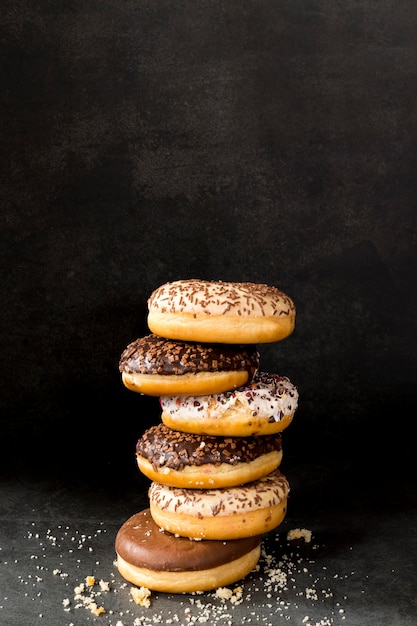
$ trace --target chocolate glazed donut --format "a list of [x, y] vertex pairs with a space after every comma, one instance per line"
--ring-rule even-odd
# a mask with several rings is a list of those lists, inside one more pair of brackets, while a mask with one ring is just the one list
[[239, 437], [224, 437], [206, 436], [176, 431], [161, 423], [147, 430], [138, 441], [136, 447], [136, 458], [140, 470], [151, 480], [176, 487], [204, 488], [211, 487], [229, 487], [246, 483], [265, 476], [278, 467], [282, 459], [282, 438], [280, 433], [273, 435], [247, 438]]
[[128, 345], [120, 357], [119, 367], [124, 385], [134, 391], [145, 394], [159, 396], [168, 393], [190, 394], [217, 393], [216, 389], [229, 390], [251, 381], [259, 368], [260, 355], [255, 345], [233, 345], [189, 342], [168, 340], [155, 334], [151, 334], [136, 340]]
[[136, 586], [169, 593], [187, 593], [210, 590], [233, 583], [245, 577], [256, 565], [260, 557], [262, 535], [227, 541], [194, 541], [162, 531], [153, 520], [148, 508], [126, 520], [116, 536], [115, 546], [117, 557], [117, 567], [121, 575]]
[[210, 540], [200, 541], [193, 541], [162, 531], [154, 522], [148, 508], [127, 520], [120, 528], [116, 537], [116, 550], [126, 561], [139, 567], [144, 567], [155, 570], [178, 571], [190, 571], [206, 569], [225, 564], [245, 554], [260, 543], [261, 535], [256, 536], [243, 541], [229, 540], [221, 540], [221, 550], [213, 550], [213, 545]]

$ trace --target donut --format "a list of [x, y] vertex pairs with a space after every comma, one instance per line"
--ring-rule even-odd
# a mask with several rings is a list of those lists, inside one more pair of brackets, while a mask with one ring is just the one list
[[145, 587], [151, 590], [169, 593], [188, 593], [211, 590], [231, 584], [243, 578], [254, 569], [260, 558], [262, 536], [249, 537], [241, 539], [212, 541], [208, 540], [195, 541], [162, 531], [153, 520], [149, 508], [130, 517], [120, 528], [115, 538], [116, 563], [119, 573], [129, 582], [139, 587]]
[[237, 389], [224, 392], [219, 394], [192, 396], [161, 396], [160, 401], [162, 412], [161, 418], [164, 424], [173, 429], [185, 432], [218, 436], [249, 436], [270, 435], [284, 430], [291, 422], [298, 405], [298, 391], [288, 378], [263, 372], [258, 372], [251, 382]]
[[258, 370], [260, 355], [255, 345], [243, 345], [207, 344], [169, 340], [151, 333], [134, 341], [127, 346], [120, 357], [119, 366], [123, 383], [129, 389], [139, 393], [154, 396], [182, 394], [212, 394], [236, 388], [250, 381]]
[[152, 482], [149, 491], [150, 510], [155, 523], [166, 531], [185, 537], [210, 540], [235, 539], [267, 533], [277, 527], [283, 520], [286, 514], [289, 485], [285, 477], [278, 469], [267, 476], [241, 486], [218, 489], [188, 489], [167, 486], [160, 483]]
[[291, 298], [274, 286], [247, 282], [230, 282], [189, 279], [165, 283], [152, 292], [148, 300], [148, 314], [147, 321], [149, 329], [154, 333], [168, 338], [189, 341], [212, 342], [235, 344], [245, 343], [252, 344], [274, 342], [284, 339], [294, 331], [296, 310]]
[[269, 436], [245, 438], [239, 437], [215, 437], [177, 431], [159, 423], [146, 430], [138, 441], [136, 447], [136, 459], [140, 471], [152, 481], [176, 487], [193, 488], [215, 488], [236, 486], [259, 479], [273, 471], [280, 465], [282, 458], [282, 441], [280, 433]]

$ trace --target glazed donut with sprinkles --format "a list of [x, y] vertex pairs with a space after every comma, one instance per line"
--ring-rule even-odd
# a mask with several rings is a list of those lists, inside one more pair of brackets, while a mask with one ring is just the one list
[[296, 311], [293, 300], [287, 295], [274, 286], [248, 282], [230, 282], [190, 279], [165, 283], [156, 289], [148, 299], [148, 326], [153, 333], [168, 338], [189, 341], [256, 344], [280, 341], [290, 335], [294, 331]]
[[142, 473], [154, 481], [173, 486], [189, 488], [212, 488], [237, 486], [257, 479], [267, 475], [281, 464], [282, 456], [282, 447], [281, 434], [259, 437], [246, 438], [236, 437], [211, 437], [179, 432], [160, 423], [146, 430], [137, 442], [136, 449], [137, 464]]
[[123, 384], [132, 391], [148, 395], [159, 396], [167, 394], [210, 394], [232, 389], [251, 381], [259, 366], [259, 353], [255, 345], [240, 345], [212, 344], [169, 340], [151, 333], [134, 341], [128, 345], [121, 355], [119, 365]]
[[283, 431], [291, 422], [298, 405], [298, 391], [288, 378], [263, 372], [259, 372], [250, 383], [234, 390], [230, 390], [220, 394], [192, 396], [160, 396], [160, 402], [162, 409], [162, 421], [168, 426], [179, 431], [217, 436], [255, 436], [271, 434]]
[[220, 489], [201, 489], [197, 490], [172, 487], [153, 482], [149, 489], [150, 511], [155, 522], [163, 529], [174, 534], [195, 539], [234, 539], [257, 535], [269, 532], [281, 524], [285, 516], [289, 485], [285, 477], [278, 469], [264, 477], [243, 485]]

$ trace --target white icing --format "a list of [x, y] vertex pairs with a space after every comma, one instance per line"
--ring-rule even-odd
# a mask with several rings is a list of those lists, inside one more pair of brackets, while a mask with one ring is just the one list
[[162, 285], [153, 292], [148, 300], [148, 311], [158, 310], [162, 313], [185, 313], [209, 315], [226, 315], [250, 317], [283, 317], [295, 315], [295, 305], [291, 298], [275, 287], [262, 284], [243, 282], [239, 283], [218, 281], [207, 281], [196, 279], [173, 281]]
[[227, 413], [240, 412], [271, 421], [279, 421], [285, 416], [293, 414], [298, 406], [298, 391], [288, 378], [262, 372], [259, 372], [254, 378], [251, 384], [243, 386], [238, 389], [219, 394], [199, 396], [160, 396], [161, 409], [175, 419], [175, 415], [192, 419], [220, 418]]
[[241, 486], [215, 489], [195, 489], [174, 487], [155, 482], [151, 483], [148, 493], [150, 502], [159, 508], [174, 513], [183, 513], [208, 517], [212, 516], [237, 514], [269, 507], [276, 506], [288, 497], [289, 489], [288, 481], [278, 469], [267, 476]]

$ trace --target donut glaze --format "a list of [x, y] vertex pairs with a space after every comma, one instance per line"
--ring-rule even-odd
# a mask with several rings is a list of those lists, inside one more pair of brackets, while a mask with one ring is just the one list
[[124, 560], [133, 565], [159, 571], [181, 572], [210, 569], [236, 559], [247, 553], [260, 544], [262, 537], [258, 536], [230, 541], [224, 540], [214, 544], [209, 541], [193, 541], [187, 538], [177, 537], [172, 534], [162, 531], [153, 520], [149, 509], [145, 509], [129, 518], [121, 527], [116, 535], [115, 546], [116, 551]]
[[234, 465], [241, 462], [248, 463], [258, 458], [262, 455], [282, 448], [282, 441], [280, 435], [255, 438], [208, 437], [195, 434], [178, 432], [167, 427], [163, 424], [158, 424], [148, 429], [137, 442], [136, 453], [149, 460], [155, 470], [165, 467], [177, 470], [182, 470], [187, 466], [219, 465], [224, 464]]
[[203, 488], [232, 486], [255, 480], [266, 475], [278, 467], [282, 458], [282, 441], [280, 433], [271, 436], [243, 438], [205, 436], [177, 431], [159, 423], [144, 432], [136, 446], [136, 456], [139, 468], [146, 476], [157, 482], [174, 486]]
[[[258, 370], [260, 355], [255, 345], [241, 345], [209, 344], [169, 340], [151, 333], [134, 341], [127, 346], [120, 357], [119, 366], [123, 383], [132, 390], [153, 395], [162, 395], [166, 389], [177, 389], [177, 393], [209, 393], [230, 389], [251, 380]], [[242, 383], [237, 382], [243, 379]]]
[[165, 530], [185, 537], [211, 539], [235, 539], [269, 532], [278, 526], [285, 517], [289, 486], [288, 482], [278, 469], [270, 474], [256, 481], [243, 485], [221, 489], [181, 489], [153, 482], [149, 489], [150, 510], [154, 521]]
[[160, 402], [162, 409], [162, 421], [171, 428], [187, 432], [212, 435], [235, 436], [253, 436], [277, 433], [283, 430], [289, 425], [298, 406], [298, 391], [288, 378], [262, 372], [258, 372], [251, 382], [237, 389], [218, 394], [191, 396], [160, 396]]
[[115, 545], [117, 557], [117, 567], [121, 575], [127, 580], [137, 586], [168, 593], [189, 593], [210, 590], [231, 584], [243, 578], [253, 570], [258, 563], [261, 551], [261, 536], [227, 541], [196, 541], [172, 535], [161, 530], [152, 519], [149, 508], [129, 518], [120, 529], [117, 535]]
[[296, 310], [294, 303], [290, 297], [275, 287], [264, 284], [241, 282], [208, 281], [197, 279], [190, 279], [165, 283], [156, 289], [148, 299], [148, 325], [151, 331], [159, 335], [176, 339], [203, 341], [215, 341], [227, 343], [261, 343], [281, 340], [294, 331]]

